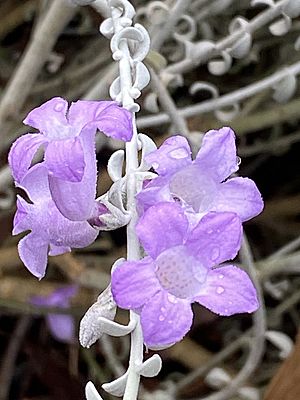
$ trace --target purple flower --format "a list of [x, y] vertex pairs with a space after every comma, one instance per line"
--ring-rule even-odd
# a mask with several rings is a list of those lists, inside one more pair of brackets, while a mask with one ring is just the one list
[[9, 156], [9, 161], [15, 181], [20, 182], [29, 169], [35, 154], [40, 147], [44, 147], [44, 162], [49, 174], [49, 180], [51, 195], [61, 213], [66, 217], [75, 221], [83, 221], [94, 217], [97, 174], [95, 147], [95, 135], [97, 128], [108, 136], [128, 142], [132, 136], [132, 118], [130, 112], [111, 101], [79, 101], [72, 103], [68, 111], [68, 102], [57, 96], [30, 112], [23, 122], [41, 131], [37, 133], [30, 133], [22, 136], [13, 143]]
[[240, 247], [242, 230], [240, 218], [235, 214], [227, 212], [221, 213], [212, 212], [205, 215], [195, 227], [191, 230], [184, 210], [176, 203], [166, 202], [155, 205], [147, 210], [138, 223], [136, 229], [140, 240], [148, 256], [139, 261], [126, 261], [118, 266], [112, 273], [112, 292], [117, 305], [122, 308], [135, 310], [140, 313], [145, 343], [151, 348], [166, 346], [181, 340], [191, 327], [193, 315], [190, 303], [197, 302], [219, 315], [228, 316], [236, 313], [253, 312], [259, 307], [255, 289], [247, 274], [242, 270], [232, 265], [217, 266], [235, 257]]
[[[65, 314], [51, 314], [51, 313], [46, 316], [46, 320], [50, 331], [54, 338], [62, 342], [72, 342], [75, 338], [75, 323], [73, 317], [69, 315]], [[54, 291], [48, 296], [37, 296], [32, 298], [31, 303], [37, 306], [44, 306], [62, 308], [69, 308], [71, 298], [75, 296], [78, 291], [78, 287], [73, 285], [60, 288]]]
[[238, 170], [238, 160], [236, 155], [235, 136], [231, 129], [226, 127], [219, 130], [212, 130], [206, 133], [203, 140], [202, 146], [193, 162], [191, 158], [191, 151], [187, 140], [181, 136], [175, 136], [166, 140], [160, 148], [146, 156], [146, 161], [160, 175], [147, 184], [137, 197], [140, 208], [144, 210], [158, 202], [165, 201], [173, 201], [180, 198], [186, 209], [192, 208], [193, 212], [203, 215], [209, 211], [224, 212], [234, 212], [238, 214], [242, 221], [247, 221], [260, 213], [263, 208], [263, 202], [260, 194], [254, 182], [247, 178], [236, 177], [228, 179], [230, 175]]
[[71, 251], [71, 247], [78, 248], [86, 247], [94, 241], [98, 235], [98, 231], [85, 221], [71, 221], [63, 216], [58, 209], [51, 197], [48, 180], [48, 172], [43, 162], [32, 167], [17, 186], [25, 191], [32, 203], [28, 203], [19, 195], [17, 199], [17, 210], [14, 218], [13, 227], [13, 235], [30, 230], [30, 233], [20, 240], [18, 247], [20, 258], [31, 273], [40, 279], [44, 276], [47, 264], [47, 255], [58, 255], [66, 252]]

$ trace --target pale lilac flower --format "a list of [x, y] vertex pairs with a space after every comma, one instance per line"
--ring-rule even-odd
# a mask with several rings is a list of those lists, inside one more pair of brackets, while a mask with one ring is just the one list
[[[69, 343], [75, 339], [75, 323], [74, 319], [71, 315], [65, 314], [55, 314], [49, 313], [46, 317], [47, 324], [51, 333], [56, 340]], [[71, 298], [77, 294], [78, 290], [77, 286], [72, 285], [63, 287], [57, 289], [47, 296], [36, 296], [31, 299], [31, 303], [38, 306], [42, 306], [62, 308], [69, 309]]]
[[255, 184], [251, 179], [239, 177], [228, 178], [238, 170], [238, 159], [236, 154], [235, 137], [234, 133], [229, 127], [218, 130], [212, 130], [206, 133], [203, 139], [202, 145], [194, 161], [192, 161], [190, 147], [186, 139], [181, 136], [174, 136], [166, 140], [160, 148], [146, 156], [146, 161], [158, 173], [158, 177], [147, 183], [144, 188], [137, 196], [140, 208], [144, 210], [160, 201], [173, 201], [177, 199], [181, 200], [186, 209], [190, 208], [195, 212], [201, 215], [211, 211], [221, 212], [225, 211], [238, 213], [242, 221], [249, 220], [260, 213], [263, 208], [263, 202], [260, 194]]
[[240, 247], [242, 231], [241, 222], [237, 215], [229, 212], [219, 213], [212, 212], [205, 215], [197, 225], [191, 231], [186, 215], [178, 203], [164, 202], [149, 208], [140, 219], [136, 228], [138, 236], [148, 256], [139, 261], [126, 261], [117, 266], [112, 275], [112, 292], [117, 305], [122, 308], [135, 310], [140, 314], [145, 344], [151, 348], [166, 346], [181, 340], [191, 327], [193, 316], [191, 304], [196, 301], [218, 315], [228, 316], [236, 313], [253, 312], [259, 307], [255, 289], [248, 275], [242, 270], [232, 265], [218, 265], [235, 257]]
[[108, 136], [128, 142], [132, 136], [132, 118], [130, 112], [111, 101], [79, 101], [72, 103], [68, 111], [68, 102], [57, 96], [31, 111], [23, 122], [37, 129], [40, 133], [31, 133], [21, 136], [12, 146], [9, 156], [9, 161], [15, 181], [20, 182], [30, 167], [35, 154], [40, 147], [44, 146], [44, 162], [49, 174], [49, 182], [52, 197], [61, 213], [66, 217], [75, 221], [83, 221], [94, 217], [97, 174], [95, 143], [95, 136], [97, 128]]
[[17, 186], [25, 191], [32, 203], [29, 203], [20, 196], [17, 199], [17, 210], [14, 218], [13, 227], [13, 234], [15, 235], [25, 231], [32, 231], [19, 241], [18, 248], [20, 258], [31, 273], [40, 279], [45, 275], [48, 255], [58, 255], [66, 252], [71, 251], [71, 247], [78, 248], [82, 248], [87, 246], [95, 240], [98, 234], [98, 230], [94, 229], [87, 221], [71, 221], [63, 216], [57, 208], [51, 197], [48, 180], [48, 173], [47, 169], [43, 163], [39, 163], [30, 169]]

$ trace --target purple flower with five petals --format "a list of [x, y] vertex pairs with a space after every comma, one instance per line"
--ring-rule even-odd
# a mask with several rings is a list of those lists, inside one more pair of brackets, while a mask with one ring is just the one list
[[149, 208], [140, 219], [136, 228], [138, 236], [148, 256], [139, 261], [126, 261], [117, 266], [112, 275], [112, 292], [117, 305], [125, 309], [135, 310], [140, 314], [145, 344], [151, 348], [166, 346], [181, 340], [191, 327], [193, 315], [190, 303], [197, 302], [220, 315], [227, 316], [238, 313], [253, 312], [259, 307], [255, 289], [248, 275], [242, 270], [232, 265], [218, 265], [235, 257], [240, 247], [242, 231], [240, 218], [236, 214], [228, 212], [220, 213], [211, 212], [205, 215], [195, 227], [191, 230], [187, 218], [179, 204], [170, 202], [164, 202]]
[[160, 148], [149, 154], [145, 158], [147, 163], [152, 166], [159, 176], [146, 184], [144, 188], [137, 196], [139, 207], [143, 210], [161, 201], [173, 201], [179, 198], [186, 207], [201, 215], [211, 211], [222, 212], [234, 212], [238, 214], [242, 221], [247, 221], [260, 213], [263, 208], [263, 202], [260, 194], [255, 184], [251, 179], [239, 177], [228, 178], [238, 170], [238, 159], [236, 154], [235, 137], [234, 133], [229, 127], [218, 130], [212, 130], [206, 133], [196, 159], [192, 161], [190, 147], [186, 139], [181, 136], [173, 136], [165, 141]]
[[82, 221], [95, 217], [95, 206], [97, 172], [95, 146], [95, 134], [98, 129], [108, 136], [121, 140], [128, 141], [132, 138], [132, 118], [130, 112], [111, 101], [78, 101], [72, 104], [68, 110], [68, 102], [57, 96], [31, 111], [23, 122], [37, 129], [40, 133], [30, 133], [22, 136], [13, 143], [9, 156], [9, 161], [15, 181], [19, 183], [30, 168], [34, 155], [40, 147], [44, 146], [44, 163], [48, 170], [51, 195], [61, 213], [68, 219], [76, 221]]
[[[49, 313], [46, 317], [47, 324], [51, 333], [56, 340], [69, 343], [75, 339], [75, 323], [74, 319], [71, 315], [65, 314], [55, 314]], [[47, 296], [36, 296], [31, 299], [31, 303], [37, 306], [44, 306], [62, 308], [69, 308], [71, 298], [77, 294], [78, 290], [77, 286], [72, 285], [63, 287], [57, 289]]]
[[25, 265], [31, 273], [40, 279], [44, 276], [47, 264], [47, 254], [52, 256], [62, 254], [66, 252], [71, 251], [71, 247], [76, 248], [83, 248], [94, 242], [98, 234], [98, 230], [94, 229], [87, 221], [71, 221], [63, 216], [58, 209], [52, 199], [49, 187], [48, 176], [48, 171], [44, 163], [39, 163], [30, 169], [17, 186], [25, 191], [28, 196], [31, 203], [27, 203], [20, 195], [17, 199], [17, 210], [14, 219], [13, 235], [30, 230], [31, 232], [21, 239], [18, 245], [19, 256]]

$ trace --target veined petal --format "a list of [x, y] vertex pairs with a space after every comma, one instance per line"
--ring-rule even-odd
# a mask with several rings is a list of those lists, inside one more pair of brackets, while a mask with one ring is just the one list
[[69, 125], [66, 116], [68, 108], [68, 102], [60, 97], [55, 97], [46, 102], [40, 106], [32, 110], [27, 116], [23, 122], [27, 125], [31, 126], [37, 129], [42, 133], [50, 140], [55, 140], [64, 139], [76, 136], [76, 132]]
[[136, 309], [142, 306], [160, 290], [160, 286], [155, 274], [153, 261], [149, 256], [139, 261], [126, 261], [117, 266], [117, 268], [113, 271], [111, 284], [113, 297], [119, 307], [127, 309]]
[[182, 208], [177, 203], [173, 203], [163, 202], [165, 203], [160, 203], [149, 208], [140, 219], [136, 227], [137, 234], [146, 252], [154, 259], [165, 250], [172, 247], [183, 244], [184, 239], [188, 229], [188, 221]]
[[34, 156], [40, 146], [46, 142], [44, 137], [40, 134], [29, 133], [22, 136], [15, 141], [12, 146], [9, 153], [8, 158], [9, 163], [12, 173], [13, 177], [16, 182], [20, 182], [23, 178], [29, 169]]
[[229, 211], [237, 213], [240, 217], [242, 221], [246, 221], [261, 213], [263, 209], [263, 201], [261, 195], [254, 182], [250, 179], [246, 178], [237, 177], [228, 180], [220, 185], [215, 203], [214, 211]]
[[188, 165], [191, 164], [191, 150], [189, 145], [186, 139], [182, 136], [172, 136], [166, 140], [158, 149], [146, 155], [145, 159], [148, 165], [152, 166], [155, 171], [161, 175], [171, 174]]
[[31, 201], [36, 202], [40, 202], [44, 199], [50, 199], [50, 194], [48, 180], [48, 171], [44, 163], [39, 163], [32, 167], [23, 178], [21, 182], [17, 186], [25, 190], [29, 197]]
[[241, 244], [242, 232], [242, 227], [240, 219], [235, 213], [217, 213], [213, 212], [205, 215], [194, 229], [190, 233], [186, 242], [186, 245], [193, 255], [201, 260], [202, 264], [208, 267], [211, 267], [233, 258], [236, 256]]
[[141, 214], [149, 208], [161, 202], [172, 202], [173, 200], [170, 192], [169, 185], [169, 177], [162, 176], [158, 176], [157, 178], [151, 180], [136, 196], [137, 201], [139, 210]]
[[44, 277], [46, 269], [47, 263], [48, 243], [42, 238], [37, 234], [32, 232], [19, 241], [18, 248], [19, 255], [22, 261], [30, 272], [35, 276], [40, 279]]
[[210, 270], [207, 280], [199, 294], [193, 299], [213, 312], [220, 315], [229, 316], [238, 313], [250, 313], [256, 311], [259, 306], [255, 287], [246, 272], [232, 265], [226, 265], [226, 266]]
[[238, 161], [236, 153], [235, 135], [232, 129], [228, 127], [224, 127], [218, 130], [209, 130], [204, 136], [201, 147], [196, 158], [195, 163], [205, 171], [206, 171], [220, 182], [224, 180], [238, 170]]
[[57, 246], [50, 243], [50, 249], [48, 253], [49, 256], [54, 256], [61, 255], [66, 253], [71, 252], [71, 248], [67, 246]]
[[81, 141], [79, 137], [75, 137], [75, 138], [63, 140], [64, 141], [53, 141], [49, 143], [45, 152], [45, 159], [46, 165], [50, 175], [63, 180], [71, 182], [77, 182], [81, 181], [83, 176], [85, 167], [84, 152], [83, 147]]
[[141, 314], [141, 323], [143, 331], [145, 344], [149, 347], [158, 347], [178, 342], [184, 337], [191, 327], [193, 319], [193, 314], [189, 300], [178, 299], [164, 291], [160, 291], [151, 298], [143, 308]]

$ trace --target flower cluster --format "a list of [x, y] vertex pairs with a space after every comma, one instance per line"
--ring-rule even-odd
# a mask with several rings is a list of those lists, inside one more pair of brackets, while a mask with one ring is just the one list
[[230, 176], [238, 170], [239, 160], [236, 155], [235, 138], [233, 131], [229, 128], [223, 128], [217, 131], [209, 131], [204, 137], [202, 146], [193, 162], [190, 147], [184, 137], [176, 136], [166, 140], [161, 147], [146, 156], [146, 162], [157, 172], [158, 176], [145, 184], [143, 189], [137, 196], [141, 216], [136, 227], [137, 234], [147, 256], [138, 261], [126, 261], [119, 264], [112, 274], [112, 292], [116, 302], [122, 308], [134, 310], [140, 314], [145, 344], [151, 348], [161, 348], [181, 340], [191, 327], [193, 316], [190, 303], [197, 302], [220, 315], [227, 316], [237, 313], [254, 312], [259, 306], [255, 289], [248, 275], [242, 270], [226, 262], [236, 256], [241, 246], [242, 230], [242, 222], [248, 220], [261, 212], [263, 207], [261, 196], [254, 182], [250, 179]]
[[[132, 136], [132, 117], [130, 113], [115, 102], [107, 101], [77, 101], [68, 108], [68, 104], [63, 98], [53, 98], [29, 113], [23, 122], [37, 129], [40, 133], [30, 133], [22, 136], [14, 142], [9, 154], [9, 162], [16, 186], [24, 190], [31, 202], [27, 202], [23, 197], [18, 196], [17, 209], [14, 220], [13, 234], [18, 234], [25, 231], [31, 231], [19, 243], [18, 249], [21, 259], [32, 274], [39, 278], [44, 276], [47, 264], [47, 256], [63, 254], [74, 248], [86, 247], [96, 239], [98, 231], [95, 226], [99, 220], [99, 215], [108, 212], [106, 208], [96, 200], [97, 169], [95, 143], [95, 135], [98, 130], [110, 137], [128, 142]], [[41, 148], [44, 155], [42, 162], [32, 165], [35, 156]]]

